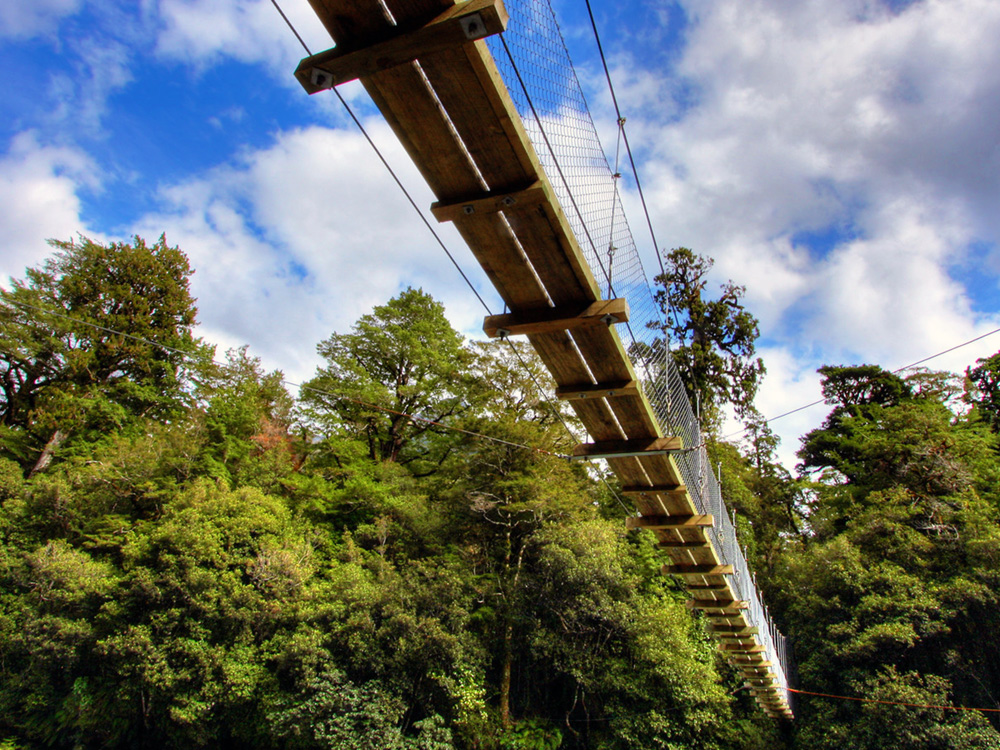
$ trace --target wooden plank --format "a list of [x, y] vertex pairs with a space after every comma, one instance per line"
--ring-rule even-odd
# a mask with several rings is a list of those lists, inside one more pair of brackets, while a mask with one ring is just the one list
[[723, 592], [731, 590], [730, 584], [727, 582], [725, 583], [690, 584], [689, 583], [686, 587], [689, 592]]
[[[468, 82], [457, 83], [450, 62], [445, 59], [439, 69], [437, 58], [424, 62], [425, 71], [442, 101], [455, 120], [458, 130], [490, 188], [515, 184], [519, 172], [540, 177], [550, 199], [539, 206], [539, 211], [519, 212], [512, 217], [512, 227], [553, 297], [556, 305], [577, 299], [576, 292], [569, 298], [558, 300], [553, 288], [555, 281], [563, 286], [565, 277], [574, 283], [568, 289], [578, 288], [585, 299], [594, 300], [601, 298], [600, 289], [554, 194], [513, 102], [485, 43], [478, 42], [462, 48], [484, 91], [488, 107], [470, 96]], [[484, 149], [484, 153], [478, 153], [479, 139], [464, 130], [466, 123], [473, 123], [476, 116], [488, 112], [493, 115], [492, 123], [499, 123], [513, 151], [513, 158], [507, 155], [505, 146]], [[550, 279], [543, 269], [557, 257], [556, 274]], [[543, 250], [536, 253], [535, 243], [544, 241]]]
[[[663, 574], [680, 575], [697, 575], [701, 576], [730, 575], [734, 574], [734, 566], [730, 565], [682, 565], [680, 566], [664, 566], [662, 570]], [[718, 608], [725, 608], [722, 604]]]
[[[528, 339], [544, 363], [557, 384], [577, 382], [590, 377], [590, 373], [582, 359], [571, 337], [564, 330], [543, 334], [529, 334]], [[614, 428], [599, 429], [596, 434], [589, 424], [585, 424], [590, 434], [598, 439], [619, 439], [625, 436], [605, 401], [592, 400], [588, 402], [571, 402], [571, 406], [579, 411], [592, 406], [606, 415], [605, 421]]]
[[685, 498], [689, 497], [685, 485], [677, 483], [642, 486], [626, 486], [622, 488], [622, 493], [627, 496], [632, 497], [648, 497], [656, 495]]
[[[589, 269], [573, 235], [565, 233], [571, 231], [558, 206], [557, 199], [547, 182], [542, 182], [550, 197], [548, 201], [531, 210], [507, 214], [508, 220], [538, 275], [544, 280], [546, 287], [556, 304], [564, 304], [578, 300], [599, 299], [603, 296], [599, 286], [591, 274], [584, 274], [584, 267]], [[615, 378], [628, 376], [620, 367]], [[557, 211], [562, 221], [554, 219]]]
[[711, 542], [706, 540], [702, 541], [677, 541], [669, 540], [660, 542], [656, 545], [658, 549], [668, 550], [669, 549], [686, 549], [690, 550], [697, 549], [711, 548]]
[[[478, 42], [464, 47], [461, 52], [448, 52], [421, 58], [422, 68], [442, 104], [451, 116], [455, 128], [489, 188], [497, 190], [505, 190], [522, 183], [526, 178], [539, 179], [549, 199], [533, 210], [516, 212], [508, 217], [533, 266], [557, 305], [579, 300], [594, 301], [600, 298], [600, 290], [553, 193], [515, 107], [485, 44]], [[454, 71], [470, 66], [478, 81], [465, 76], [457, 77]]]
[[[526, 261], [522, 250], [499, 215], [477, 214], [463, 217], [455, 222], [456, 227], [503, 300], [509, 305], [515, 300], [523, 307], [549, 308], [549, 300], [541, 284]], [[578, 365], [574, 371], [586, 370], [581, 358], [576, 354]]]
[[[450, 202], [437, 201], [431, 205], [431, 212], [439, 222], [454, 221], [464, 216], [486, 213], [497, 213], [509, 211], [523, 210], [547, 200], [547, 196], [537, 179], [531, 186], [518, 190], [489, 191], [477, 196]], [[524, 255], [525, 264], [529, 262]]]
[[611, 441], [601, 441], [577, 445], [572, 454], [574, 458], [587, 459], [603, 458], [619, 456], [637, 456], [657, 452], [666, 452], [681, 449], [681, 439], [676, 437], [665, 437], [663, 438], [651, 438]]
[[[589, 328], [585, 330], [570, 331], [596, 382], [609, 382], [617, 380], [639, 380], [617, 332], [612, 328]], [[637, 438], [662, 435], [658, 422], [650, 404], [646, 398], [624, 398], [613, 400], [611, 407], [629, 438]], [[679, 475], [658, 473], [669, 469], [665, 465], [650, 466], [655, 476], [654, 483], [679, 482]]]
[[490, 337], [543, 333], [587, 327], [604, 326], [628, 321], [628, 304], [623, 298], [622, 299], [602, 300], [588, 304], [557, 307], [541, 309], [518, 310], [505, 314], [487, 316], [482, 329]]
[[773, 687], [778, 688], [779, 684], [777, 678], [772, 676], [756, 678], [748, 678], [744, 680], [744, 687], [753, 688], [769, 688]]
[[[579, 384], [556, 388], [556, 397], [561, 400], [566, 400], [592, 398], [603, 398], [628, 396], [637, 397], [641, 396], [638, 383], [634, 380], [592, 384]], [[623, 494], [628, 494], [627, 488], [623, 488]]]
[[750, 654], [761, 653], [767, 652], [764, 646], [746, 646], [739, 644], [720, 644], [718, 649], [730, 653]]
[[[749, 607], [749, 603], [745, 601], [731, 600], [692, 599], [688, 603], [691, 608], [698, 609], [745, 609]], [[723, 566], [727, 568], [733, 566]]]
[[685, 515], [683, 516], [655, 516], [633, 517], [626, 518], [626, 527], [632, 529], [642, 528], [647, 529], [674, 529], [710, 527], [714, 525], [714, 517], [710, 515]]
[[[466, 155], [438, 101], [415, 64], [411, 63], [362, 78], [362, 83], [433, 191], [439, 198], [469, 194], [482, 189], [478, 174]], [[392, 32], [394, 25], [377, 3], [352, 0], [309, 0], [318, 17], [338, 44], [350, 45], [352, 39], [367, 39]], [[400, 3], [392, 11], [398, 25], [426, 22], [453, 5], [453, 0], [420, 0], [414, 3]]]
[[437, 198], [445, 200], [483, 190], [479, 176], [461, 144], [434, 94], [428, 87], [426, 81], [414, 62], [363, 78], [362, 83]]
[[420, 57], [459, 46], [504, 31], [510, 18], [501, 0], [468, 0], [450, 7], [425, 25], [414, 28], [396, 26], [377, 39], [353, 37], [348, 43], [303, 59], [295, 71], [295, 76], [306, 91], [310, 94], [416, 60]]
[[731, 624], [746, 627], [750, 625], [746, 619], [743, 612], [739, 611], [735, 614], [711, 612], [705, 612], [704, 616], [711, 622], [716, 622], [724, 624]]
[[759, 634], [759, 627], [735, 626], [716, 624], [711, 624], [709, 628], [711, 633], [730, 633], [744, 635], [755, 635]]

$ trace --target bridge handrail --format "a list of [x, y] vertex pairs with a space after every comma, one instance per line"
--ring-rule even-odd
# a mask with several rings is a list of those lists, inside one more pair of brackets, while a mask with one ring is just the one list
[[735, 567], [730, 584], [739, 598], [749, 603], [745, 616], [750, 625], [759, 629], [757, 637], [764, 649], [780, 688], [788, 688], [788, 666], [785, 641], [762, 604], [722, 495], [722, 489], [710, 466], [699, 425], [679, 375], [663, 342], [661, 315], [626, 218], [618, 188], [619, 176], [609, 165], [549, 0], [504, 0], [512, 18], [502, 39], [492, 37], [487, 43], [596, 279], [606, 290], [606, 297], [624, 297], [629, 303], [631, 322], [621, 331], [647, 397], [657, 415], [664, 434], [680, 436], [688, 449], [676, 456], [677, 465], [699, 512], [712, 515], [718, 520], [708, 535], [723, 563]]

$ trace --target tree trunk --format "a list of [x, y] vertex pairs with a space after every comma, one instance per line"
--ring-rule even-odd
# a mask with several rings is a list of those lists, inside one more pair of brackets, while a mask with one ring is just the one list
[[45, 470], [51, 463], [54, 453], [66, 438], [68, 434], [57, 428], [46, 444], [34, 466], [27, 477], [32, 478], [35, 474]]
[[501, 725], [504, 730], [509, 730], [511, 726], [510, 707], [510, 700], [512, 665], [512, 625], [508, 619], [504, 629], [502, 670], [500, 688], [500, 713]]

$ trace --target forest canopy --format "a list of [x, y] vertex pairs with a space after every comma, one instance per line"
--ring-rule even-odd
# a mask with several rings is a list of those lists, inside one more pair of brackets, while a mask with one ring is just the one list
[[[651, 533], [625, 530], [626, 507], [603, 475], [558, 458], [572, 447], [573, 412], [553, 403], [545, 369], [525, 344], [467, 342], [448, 322], [442, 306], [423, 290], [407, 289], [317, 345], [324, 363], [296, 395], [244, 347], [219, 356], [199, 338], [187, 257], [161, 237], [156, 243], [58, 242], [51, 258], [0, 293], [0, 748], [524, 748], [1000, 748], [996, 714], [942, 710], [940, 706], [1000, 707], [1000, 600], [1000, 447], [996, 416], [996, 356], [971, 364], [964, 379], [947, 373], [887, 373], [875, 366], [823, 368], [827, 421], [802, 439], [800, 478], [775, 463], [773, 437], [760, 422], [748, 448], [713, 440], [711, 448], [765, 598], [796, 651], [802, 690], [886, 701], [869, 703], [800, 696], [794, 722], [778, 723], [761, 714], [740, 677], [721, 657], [678, 583], [664, 576]], [[739, 343], [740, 392], [754, 389], [764, 365]], [[708, 362], [707, 389], [727, 371]]]

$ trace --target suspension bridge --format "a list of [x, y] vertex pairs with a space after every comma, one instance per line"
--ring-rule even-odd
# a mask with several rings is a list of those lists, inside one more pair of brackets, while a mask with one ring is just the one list
[[699, 426], [678, 375], [662, 346], [653, 346], [661, 326], [657, 308], [620, 201], [617, 169], [610, 169], [548, 0], [373, 0], [309, 0], [337, 46], [304, 59], [294, 74], [310, 95], [359, 78], [435, 194], [431, 211], [439, 222], [453, 222], [509, 310], [486, 318], [483, 329], [492, 337], [526, 336], [558, 384], [556, 397], [569, 401], [593, 441], [576, 446], [574, 458], [606, 460], [640, 513], [626, 520], [629, 527], [651, 529], [670, 561], [663, 572], [682, 578], [689, 593], [689, 606], [704, 613], [720, 650], [743, 673], [746, 685], [768, 716], [791, 718], [786, 645], [761, 602], [707, 456]]

